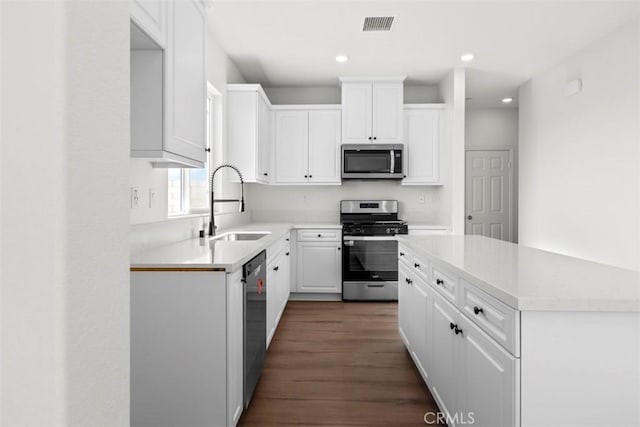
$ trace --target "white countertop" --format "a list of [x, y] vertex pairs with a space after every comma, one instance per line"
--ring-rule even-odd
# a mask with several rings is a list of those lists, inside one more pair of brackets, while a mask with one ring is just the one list
[[224, 241], [211, 239], [207, 236], [203, 239], [196, 238], [186, 240], [133, 254], [131, 258], [131, 269], [178, 269], [182, 270], [197, 269], [210, 269], [223, 270], [229, 272], [236, 270], [260, 252], [268, 247], [282, 237], [292, 229], [307, 228], [341, 229], [341, 224], [298, 224], [294, 225], [287, 223], [254, 223], [217, 231], [217, 235], [233, 232], [266, 232], [270, 233], [263, 238], [252, 241]]
[[621, 311], [640, 312], [640, 272], [619, 268], [480, 236], [438, 235], [434, 236], [399, 236], [398, 240], [416, 253], [430, 257], [471, 283], [515, 309], [525, 311]]

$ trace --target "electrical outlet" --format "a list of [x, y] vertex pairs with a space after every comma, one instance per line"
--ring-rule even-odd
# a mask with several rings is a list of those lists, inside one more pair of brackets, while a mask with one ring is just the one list
[[424, 204], [425, 202], [425, 196], [423, 195], [419, 195], [418, 198], [418, 203], [420, 204]]
[[140, 201], [140, 196], [141, 196], [139, 187], [131, 187], [131, 192], [130, 196], [131, 200], [131, 208], [134, 209], [138, 208]]

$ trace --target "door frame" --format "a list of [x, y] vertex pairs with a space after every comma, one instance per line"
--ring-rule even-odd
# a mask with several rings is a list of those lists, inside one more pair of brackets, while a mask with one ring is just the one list
[[464, 217], [465, 225], [465, 233], [466, 235], [467, 208], [466, 204], [467, 196], [466, 173], [466, 157], [467, 151], [507, 151], [510, 165], [509, 170], [509, 186], [510, 190], [508, 196], [508, 202], [510, 210], [510, 213], [508, 217], [508, 231], [510, 239], [508, 241], [515, 243], [517, 243], [518, 239], [517, 233], [515, 231], [516, 227], [515, 227], [517, 215], [517, 207], [515, 202], [517, 195], [517, 190], [515, 187], [516, 182], [515, 175], [517, 150], [517, 146], [485, 145], [476, 145], [472, 146], [465, 146], [465, 160], [464, 164], [465, 170], [465, 195]]

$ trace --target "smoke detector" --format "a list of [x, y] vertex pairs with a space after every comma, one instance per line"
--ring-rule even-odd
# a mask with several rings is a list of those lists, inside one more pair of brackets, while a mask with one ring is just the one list
[[395, 18], [394, 16], [383, 16], [381, 17], [364, 17], [363, 22], [362, 31], [366, 32], [371, 31], [390, 31]]

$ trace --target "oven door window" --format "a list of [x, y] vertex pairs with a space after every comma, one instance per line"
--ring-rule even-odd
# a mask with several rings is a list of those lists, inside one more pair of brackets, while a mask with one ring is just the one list
[[389, 150], [363, 150], [361, 151], [345, 151], [344, 156], [344, 173], [389, 173], [391, 169], [391, 158]]
[[398, 275], [397, 246], [397, 241], [393, 240], [375, 240], [371, 241], [361, 240], [350, 240], [345, 235], [343, 253], [343, 281], [397, 281]]

